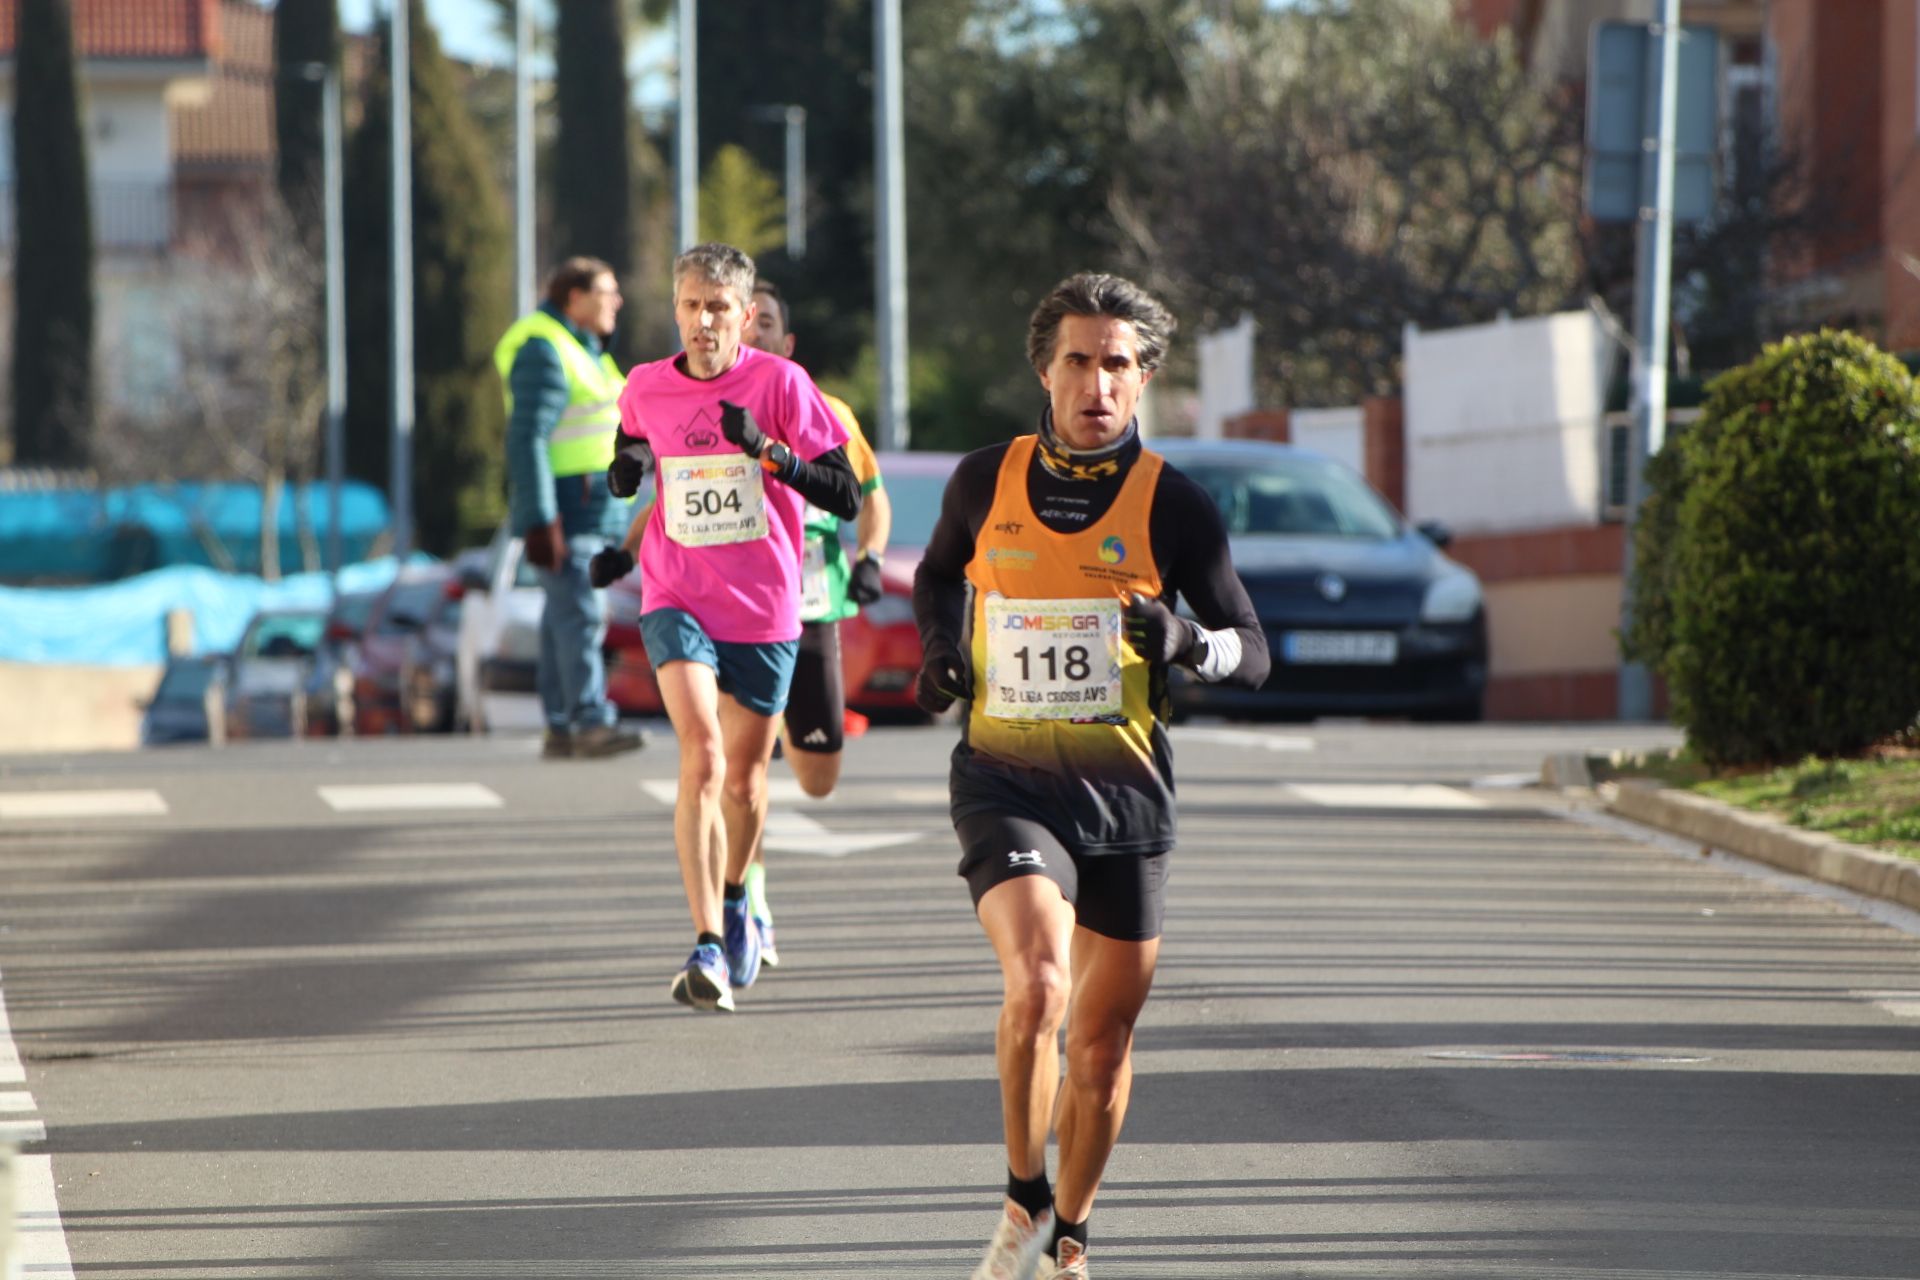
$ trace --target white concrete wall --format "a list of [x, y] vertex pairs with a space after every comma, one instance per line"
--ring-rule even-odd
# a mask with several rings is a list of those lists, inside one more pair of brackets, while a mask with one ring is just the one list
[[1414, 520], [1440, 519], [1460, 533], [1483, 533], [1595, 524], [1601, 520], [1604, 395], [1615, 351], [1595, 315], [1581, 311], [1435, 332], [1408, 331], [1404, 349], [1407, 515]]
[[1316, 451], [1344, 464], [1359, 474], [1365, 476], [1363, 412], [1359, 406], [1337, 408], [1297, 409], [1290, 412], [1288, 422], [1290, 440], [1293, 444]]

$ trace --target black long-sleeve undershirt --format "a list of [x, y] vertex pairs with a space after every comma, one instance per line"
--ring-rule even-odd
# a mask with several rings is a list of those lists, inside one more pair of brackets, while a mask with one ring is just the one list
[[774, 477], [789, 485], [814, 506], [845, 521], [852, 521], [858, 518], [862, 497], [859, 481], [843, 445], [829, 450], [808, 461], [793, 455], [785, 470], [770, 472]]
[[[1232, 630], [1240, 641], [1239, 663], [1219, 679], [1254, 689], [1265, 682], [1270, 667], [1266, 639], [1246, 590], [1233, 568], [1225, 528], [1210, 496], [1170, 464], [1163, 466], [1149, 512], [1151, 550], [1162, 582], [1162, 600], [1171, 605], [1176, 595], [1185, 601], [1200, 625], [1211, 631]], [[942, 642], [961, 650], [967, 603], [965, 569], [974, 556], [976, 540], [992, 503], [1007, 443], [976, 450], [961, 461], [947, 487], [940, 516], [914, 578], [914, 603], [924, 646]], [[1123, 451], [1113, 474], [1090, 479], [1061, 477], [1046, 468], [1037, 449], [1026, 478], [1030, 503], [1041, 523], [1054, 532], [1071, 533], [1092, 525], [1110, 508], [1141, 450], [1136, 446]]]

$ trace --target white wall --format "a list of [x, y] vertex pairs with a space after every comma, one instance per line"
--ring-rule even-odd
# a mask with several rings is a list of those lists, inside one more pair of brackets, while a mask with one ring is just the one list
[[1604, 395], [1614, 356], [1612, 344], [1593, 313], [1583, 311], [1434, 332], [1408, 331], [1404, 349], [1407, 515], [1414, 520], [1440, 519], [1459, 532], [1499, 532], [1598, 523], [1601, 518]]
[[1363, 412], [1359, 406], [1337, 408], [1297, 409], [1290, 412], [1288, 420], [1289, 437], [1293, 444], [1319, 452], [1346, 465], [1359, 474], [1365, 476]]

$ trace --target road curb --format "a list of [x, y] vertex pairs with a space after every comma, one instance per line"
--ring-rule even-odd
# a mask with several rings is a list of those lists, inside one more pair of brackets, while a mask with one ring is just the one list
[[[1566, 791], [1587, 786], [1605, 809], [1615, 815], [1791, 872], [1920, 911], [1920, 861], [1874, 851], [1687, 792], [1662, 787], [1650, 780], [1632, 779], [1583, 784], [1565, 762], [1550, 768], [1561, 757], [1551, 757], [1542, 769], [1543, 783]], [[1576, 775], [1591, 779], [1586, 762], [1582, 760]]]

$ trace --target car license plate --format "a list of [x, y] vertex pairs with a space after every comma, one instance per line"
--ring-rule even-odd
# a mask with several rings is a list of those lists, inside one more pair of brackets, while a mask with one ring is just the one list
[[1295, 631], [1284, 633], [1282, 649], [1284, 660], [1297, 664], [1348, 665], [1389, 665], [1397, 660], [1397, 635], [1390, 632]]

